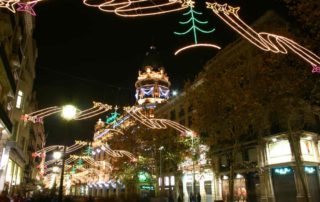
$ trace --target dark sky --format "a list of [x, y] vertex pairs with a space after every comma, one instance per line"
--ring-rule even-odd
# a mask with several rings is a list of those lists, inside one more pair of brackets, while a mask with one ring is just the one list
[[[192, 49], [174, 57], [175, 50], [187, 44], [191, 43], [193, 39], [192, 35], [178, 36], [174, 35], [173, 31], [184, 31], [187, 27], [180, 26], [178, 22], [186, 19], [182, 15], [185, 11], [170, 14], [146, 17], [130, 18], [119, 17], [114, 14], [102, 12], [100, 10], [83, 5], [81, 0], [47, 0], [39, 3], [36, 7], [36, 20], [35, 37], [38, 48], [38, 58], [36, 68], [37, 74], [35, 84], [40, 108], [55, 106], [61, 106], [65, 104], [72, 103], [82, 110], [92, 107], [92, 101], [96, 101], [121, 106], [134, 104], [134, 85], [145, 54], [151, 45], [155, 45], [160, 53], [164, 65], [172, 83], [172, 89], [182, 90], [184, 82], [192, 79], [199, 73], [206, 62], [216, 54], [218, 50], [205, 48]], [[92, 139], [94, 124], [99, 117], [85, 121], [73, 122], [69, 124], [69, 131], [65, 132], [65, 125], [58, 115], [44, 119], [47, 136], [47, 145], [65, 142], [72, 143], [75, 139], [79, 140]], [[199, 42], [210, 42], [223, 47], [238, 36], [218, 19], [210, 10], [205, 8], [205, 1], [197, 1], [195, 9], [204, 13], [199, 19], [210, 21], [203, 29], [216, 28], [216, 31], [208, 35], [199, 34]], [[234, 6], [240, 5], [241, 9], [239, 13], [241, 17], [250, 23], [263, 14], [265, 10], [279, 6], [272, 0], [234, 0], [228, 2]]]

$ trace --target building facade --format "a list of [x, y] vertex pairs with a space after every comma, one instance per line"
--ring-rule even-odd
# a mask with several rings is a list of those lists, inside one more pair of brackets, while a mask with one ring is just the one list
[[[25, 186], [27, 181], [35, 178], [34, 172], [36, 165], [30, 164], [31, 152], [43, 146], [44, 137], [43, 126], [34, 126], [29, 123], [21, 122], [21, 115], [29, 112], [34, 109], [33, 87], [33, 81], [35, 77], [35, 64], [37, 56], [37, 50], [35, 42], [33, 38], [34, 18], [27, 13], [12, 13], [6, 10], [0, 10], [0, 17], [1, 30], [0, 35], [0, 46], [1, 60], [0, 67], [1, 77], [0, 81], [1, 115], [1, 123], [3, 130], [1, 137], [1, 144], [0, 148], [1, 154], [0, 190], [8, 190], [11, 192], [25, 192], [27, 188]], [[42, 132], [35, 128], [41, 128]]]

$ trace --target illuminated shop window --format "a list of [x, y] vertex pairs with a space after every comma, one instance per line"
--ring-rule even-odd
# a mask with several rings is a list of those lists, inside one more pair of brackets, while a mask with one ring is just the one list
[[17, 99], [16, 102], [16, 108], [20, 109], [22, 105], [23, 93], [23, 92], [19, 90], [18, 93]]

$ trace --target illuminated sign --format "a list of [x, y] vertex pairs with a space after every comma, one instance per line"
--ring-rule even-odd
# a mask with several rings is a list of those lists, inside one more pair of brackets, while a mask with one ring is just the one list
[[292, 173], [292, 169], [288, 167], [283, 167], [281, 168], [276, 168], [274, 169], [274, 173], [280, 175], [284, 175]]
[[154, 190], [154, 186], [152, 185], [141, 185], [140, 188], [140, 190]]
[[304, 169], [306, 173], [310, 174], [314, 174], [316, 170], [314, 167], [306, 166], [305, 165]]

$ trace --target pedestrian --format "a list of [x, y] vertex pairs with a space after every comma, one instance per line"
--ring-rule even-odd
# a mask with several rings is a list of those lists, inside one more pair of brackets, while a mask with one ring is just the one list
[[197, 202], [201, 202], [201, 196], [199, 192], [197, 194]]
[[169, 197], [168, 201], [170, 202], [174, 202], [174, 199], [171, 192], [169, 192]]
[[182, 197], [179, 195], [177, 199], [177, 202], [182, 202]]
[[196, 202], [196, 199], [194, 194], [192, 192], [190, 195], [190, 202]]

